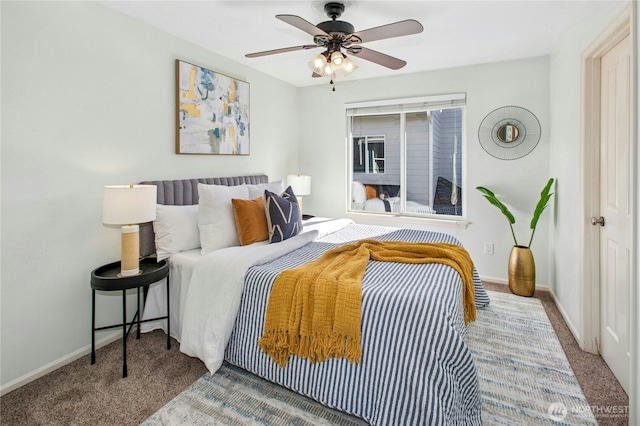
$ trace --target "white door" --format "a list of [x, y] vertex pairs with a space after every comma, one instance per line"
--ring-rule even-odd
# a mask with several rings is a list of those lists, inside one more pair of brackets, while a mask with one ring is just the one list
[[630, 37], [627, 36], [601, 58], [601, 92], [600, 207], [600, 213], [604, 221], [600, 234], [600, 305], [601, 319], [600, 323], [601, 355], [627, 393], [629, 393], [629, 382], [630, 346], [629, 339], [630, 301], [632, 230], [632, 215], [631, 172], [632, 150], [630, 135], [631, 93], [631, 84]]

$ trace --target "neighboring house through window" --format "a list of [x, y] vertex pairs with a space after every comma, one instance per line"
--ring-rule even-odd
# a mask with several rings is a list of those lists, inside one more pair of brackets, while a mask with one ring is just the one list
[[463, 197], [464, 109], [467, 98], [463, 93], [419, 98], [352, 104], [345, 105], [348, 122], [348, 142], [350, 146], [349, 172], [351, 191], [349, 191], [351, 211], [416, 216], [444, 215], [458, 217], [464, 214]]
[[381, 136], [359, 136], [353, 138], [353, 147], [354, 151], [353, 164], [353, 171], [357, 173], [385, 173], [385, 135]]

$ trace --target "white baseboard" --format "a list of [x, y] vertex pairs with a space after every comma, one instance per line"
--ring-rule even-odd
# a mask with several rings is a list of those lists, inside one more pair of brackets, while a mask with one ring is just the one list
[[[479, 278], [483, 281], [489, 282], [497, 284], [508, 285], [508, 280], [503, 278], [499, 278], [482, 276]], [[548, 285], [538, 284], [536, 282], [536, 288], [546, 291], [551, 291], [550, 287]]]
[[576, 328], [569, 318], [566, 312], [562, 306], [559, 302], [554, 292], [550, 290], [551, 295], [561, 316], [562, 316], [565, 322], [571, 333], [574, 337], [579, 347], [584, 350], [583, 342]]
[[508, 280], [501, 278], [497, 278], [484, 276], [480, 276], [480, 279], [483, 281], [499, 284], [509, 285], [508, 284]]
[[[80, 358], [91, 353], [91, 346], [90, 344], [81, 348], [76, 351], [35, 370], [32, 371], [0, 387], [0, 397], [33, 381], [55, 370]], [[96, 341], [96, 349], [100, 348], [120, 339], [122, 339], [122, 331], [112, 331], [104, 337]]]

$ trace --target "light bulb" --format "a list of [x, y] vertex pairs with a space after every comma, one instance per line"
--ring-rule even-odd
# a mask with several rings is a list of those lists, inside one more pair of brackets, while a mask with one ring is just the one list
[[313, 64], [315, 68], [321, 69], [324, 65], [326, 62], [324, 55], [320, 54], [313, 60]]
[[350, 61], [346, 61], [346, 63], [344, 67], [345, 72], [351, 72], [353, 69], [353, 63]]
[[331, 64], [332, 63], [327, 63], [324, 68], [324, 76], [331, 76], [333, 72], [333, 68]]
[[340, 51], [336, 51], [331, 54], [331, 62], [337, 66], [340, 66], [343, 61], [343, 56], [341, 52]]
[[346, 56], [343, 63], [343, 72], [345, 76], [349, 75], [350, 74], [358, 68], [359, 67], [348, 58]]

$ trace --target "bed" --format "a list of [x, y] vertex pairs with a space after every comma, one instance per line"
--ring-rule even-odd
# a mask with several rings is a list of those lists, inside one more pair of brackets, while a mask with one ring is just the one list
[[[378, 189], [371, 185], [366, 185], [354, 180], [352, 183], [352, 197], [351, 210], [362, 210], [372, 212], [381, 212], [396, 213], [400, 212], [401, 198], [396, 195], [389, 196], [389, 193], [382, 188]], [[407, 200], [405, 206], [406, 212], [420, 214], [436, 214], [437, 212], [427, 205], [410, 200]], [[396, 190], [391, 192], [397, 194], [399, 186], [395, 186]]]
[[[475, 367], [471, 353], [464, 342], [467, 334], [460, 294], [462, 286], [460, 275], [448, 266], [436, 264], [422, 265], [369, 261], [362, 284], [362, 357], [359, 363], [350, 363], [342, 358], [313, 363], [292, 355], [285, 368], [281, 368], [258, 347], [257, 342], [262, 333], [269, 293], [280, 272], [317, 258], [332, 248], [364, 238], [378, 240], [458, 243], [452, 236], [431, 232], [354, 224], [352, 220], [315, 218], [304, 223], [303, 233], [276, 244], [258, 243], [220, 248], [203, 255], [201, 247], [189, 247], [196, 244], [195, 237], [178, 251], [157, 250], [153, 226], [142, 229], [141, 249], [148, 255], [160, 251], [171, 265], [171, 335], [181, 342], [181, 352], [202, 359], [212, 375], [225, 361], [314, 399], [325, 405], [361, 418], [373, 425], [412, 424], [481, 424], [481, 404]], [[159, 185], [158, 204], [183, 207], [168, 210], [190, 211], [191, 219], [178, 221], [172, 232], [193, 233], [193, 216], [198, 204], [197, 184], [254, 186], [259, 190], [270, 184], [266, 175], [206, 180], [144, 182]], [[166, 285], [155, 285], [149, 288], [143, 318], [152, 318], [165, 310]], [[488, 306], [489, 300], [475, 269], [473, 279], [476, 308]], [[165, 327], [164, 321], [144, 323], [142, 332]], [[192, 230], [178, 231], [188, 221]]]

